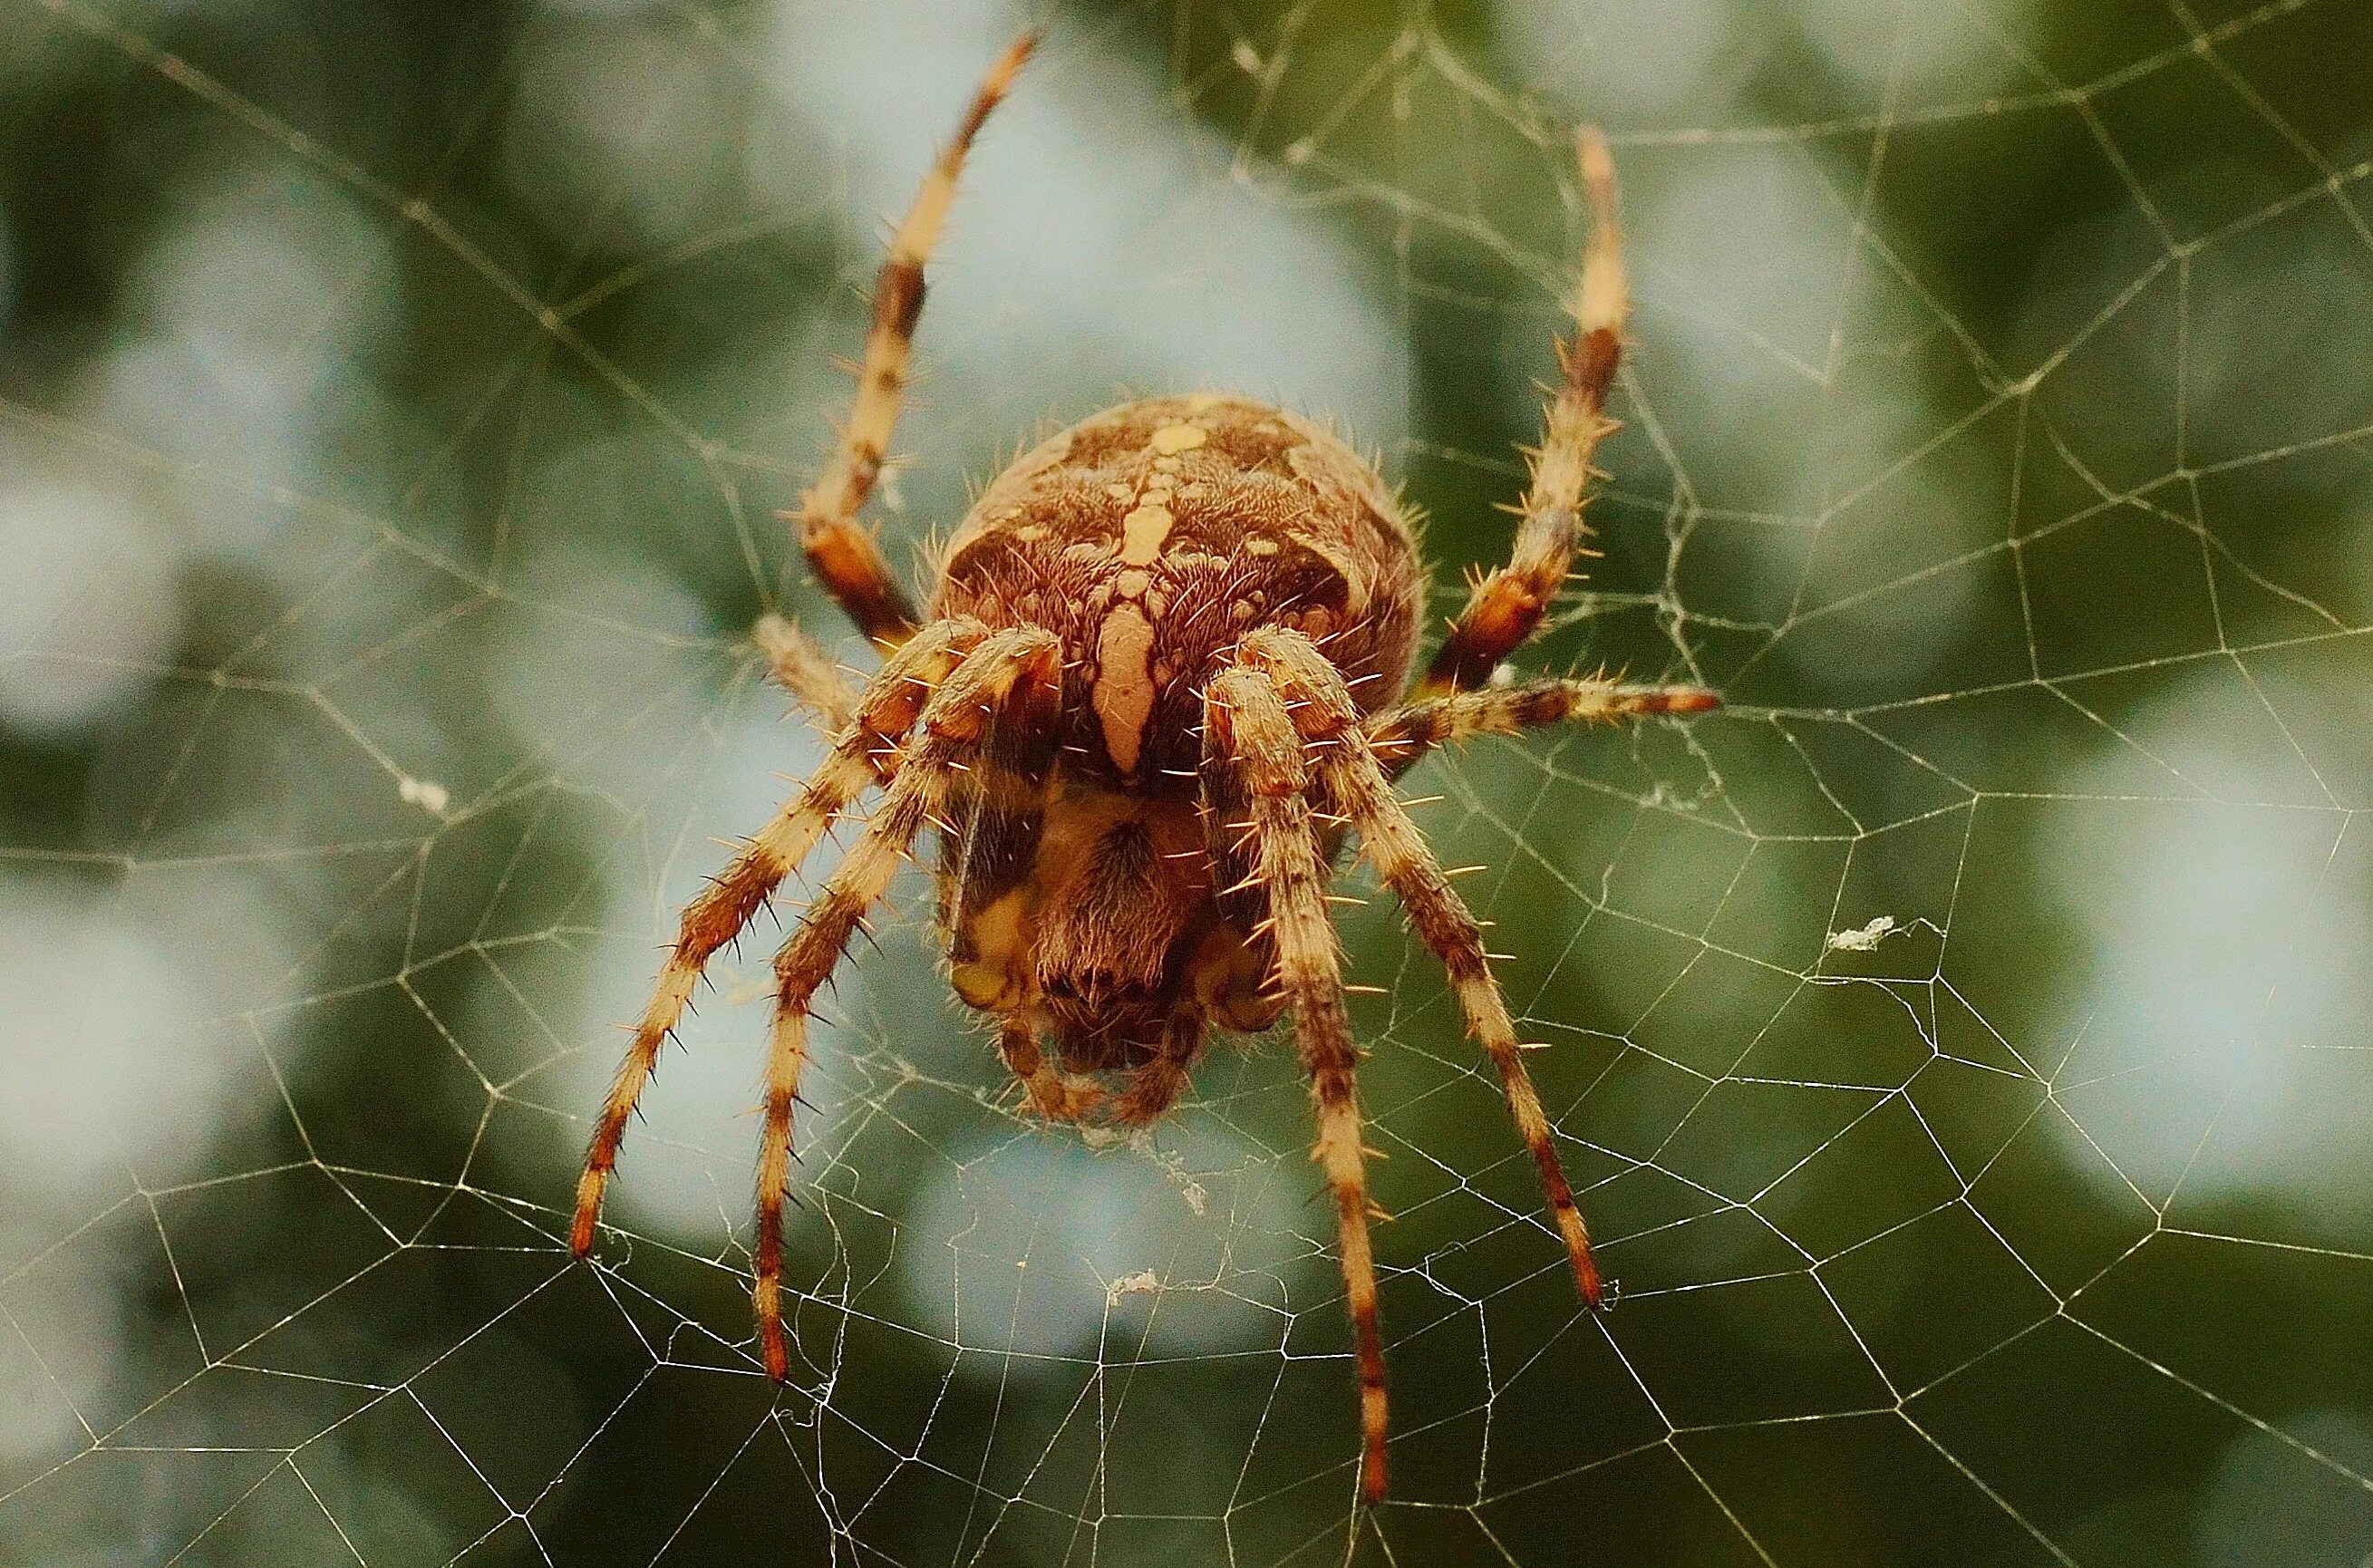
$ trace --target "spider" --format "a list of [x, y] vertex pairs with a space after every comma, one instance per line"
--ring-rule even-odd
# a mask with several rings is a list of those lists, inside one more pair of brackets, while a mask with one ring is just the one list
[[830, 755], [690, 906], [594, 1129], [576, 1197], [571, 1247], [587, 1256], [628, 1117], [703, 969], [866, 790], [883, 790], [859, 837], [778, 952], [757, 1172], [754, 1301], [766, 1372], [785, 1378], [781, 1220], [812, 1000], [923, 829], [939, 836], [938, 912], [959, 998], [997, 1019], [999, 1053], [1039, 1116], [1141, 1126], [1164, 1115], [1184, 1090], [1210, 1030], [1258, 1033], [1288, 1012], [1316, 1122], [1314, 1154], [1334, 1201], [1360, 1390], [1363, 1497], [1385, 1496], [1387, 1413], [1357, 1070], [1327, 890], [1347, 830], [1440, 960], [1534, 1161], [1584, 1303], [1602, 1295], [1589, 1241], [1477, 924], [1395, 793], [1392, 780], [1432, 748], [1480, 733], [1707, 709], [1719, 700], [1704, 688], [1566, 678], [1494, 685], [1492, 673], [1539, 626], [1586, 533], [1580, 515], [1627, 308], [1607, 148], [1585, 131], [1577, 152], [1595, 225], [1570, 306], [1579, 332], [1556, 345], [1560, 367], [1508, 564], [1482, 577], [1412, 692], [1425, 580], [1409, 521], [1371, 463], [1313, 422], [1241, 396], [1147, 398], [1107, 409], [1023, 454], [983, 491], [948, 544], [919, 615], [859, 520], [897, 416], [929, 257], [970, 146], [1034, 47], [1027, 34], [999, 58], [893, 237], [879, 274], [850, 420], [793, 520], [816, 578], [886, 658], [860, 691], [798, 631], [774, 619], [761, 628], [777, 678], [836, 727]]

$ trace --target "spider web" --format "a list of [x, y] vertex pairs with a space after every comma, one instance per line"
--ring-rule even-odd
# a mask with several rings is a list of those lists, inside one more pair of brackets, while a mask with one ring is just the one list
[[1373, 1135], [1395, 1435], [1393, 1502], [1356, 1515], [1350, 1341], [1290, 1050], [1218, 1048], [1182, 1112], [1134, 1142], [1035, 1129], [934, 974], [918, 878], [841, 982], [808, 1076], [789, 1263], [798, 1352], [786, 1390], [756, 1375], [745, 1297], [767, 929], [723, 962], [631, 1138], [597, 1268], [568, 1262], [564, 1212], [588, 1120], [680, 903], [818, 753], [740, 638], [768, 607], [836, 628], [772, 519], [816, 460], [875, 243], [988, 54], [1023, 18], [976, 8], [570, 4], [501, 11], [0, 0], [0, 1557], [18, 1562], [1663, 1562], [2353, 1563], [2373, 1561], [2372, 864], [2363, 824], [2373, 685], [2373, 263], [2363, 6], [1885, 4], [1138, 5], [1068, 14], [976, 159], [922, 332], [927, 380], [882, 508], [892, 538], [921, 540], [1020, 435], [1141, 387], [1235, 386], [1342, 417], [1427, 509], [1441, 591], [1499, 552], [1581, 213], [1567, 147], [1585, 114], [1616, 142], [1639, 307], [1593, 569], [1523, 669], [1613, 664], [1722, 685], [1733, 706], [1695, 724], [1486, 743], [1413, 776], [1422, 823], [1484, 915], [1619, 1303], [1584, 1316], [1495, 1090], [1387, 899], [1344, 911]]

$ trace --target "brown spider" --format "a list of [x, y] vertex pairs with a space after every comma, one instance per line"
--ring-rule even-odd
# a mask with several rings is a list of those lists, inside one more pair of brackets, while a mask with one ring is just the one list
[[917, 615], [859, 515], [878, 474], [900, 403], [929, 255], [970, 144], [1032, 49], [1025, 36], [999, 58], [894, 237], [880, 273], [852, 418], [797, 517], [805, 555], [823, 584], [887, 659], [859, 692], [809, 640], [777, 621], [761, 629], [778, 678], [836, 727], [831, 756], [684, 912], [681, 930], [593, 1133], [578, 1192], [570, 1246], [586, 1256], [628, 1117], [708, 957], [737, 933], [862, 791], [885, 789], [859, 837], [779, 952], [756, 1187], [755, 1312], [766, 1373], [785, 1377], [780, 1222], [811, 1001], [922, 828], [940, 835], [939, 913], [961, 999], [999, 1017], [1001, 1058], [1046, 1118], [1152, 1122], [1180, 1095], [1210, 1027], [1257, 1033], [1289, 1009], [1317, 1119], [1315, 1153], [1335, 1200], [1362, 1398], [1362, 1491], [1372, 1503], [1385, 1494], [1386, 1410], [1353, 1043], [1326, 899], [1336, 851], [1347, 827], [1442, 962], [1536, 1164], [1584, 1302], [1601, 1294], [1588, 1240], [1479, 930], [1390, 785], [1429, 748], [1479, 733], [1714, 708], [1711, 691], [1575, 678], [1484, 684], [1540, 623], [1585, 535], [1580, 514], [1627, 307], [1606, 146], [1586, 132], [1578, 155], [1596, 224], [1572, 304], [1578, 337], [1557, 345], [1561, 370], [1508, 565], [1483, 577], [1409, 699], [1425, 581], [1408, 522], [1374, 469], [1331, 434], [1292, 414], [1235, 396], [1159, 397], [1110, 408], [1026, 452], [987, 488], [949, 543], [925, 614]]

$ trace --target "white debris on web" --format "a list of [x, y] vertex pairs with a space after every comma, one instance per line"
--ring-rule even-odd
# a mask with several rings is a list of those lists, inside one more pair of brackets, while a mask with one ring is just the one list
[[446, 786], [437, 782], [403, 776], [399, 778], [399, 796], [404, 803], [419, 806], [434, 816], [441, 817], [446, 814], [450, 802], [450, 792]]
[[1192, 1213], [1199, 1218], [1207, 1214], [1208, 1192], [1205, 1187], [1188, 1172], [1181, 1156], [1176, 1152], [1154, 1147], [1151, 1137], [1141, 1132], [1133, 1141], [1142, 1153], [1148, 1153], [1169, 1178]]
[[1125, 1296], [1135, 1294], [1150, 1294], [1157, 1293], [1161, 1288], [1161, 1281], [1151, 1270], [1148, 1269], [1112, 1281], [1105, 1288], [1107, 1305], [1116, 1305]]
[[1867, 953], [1876, 950], [1883, 940], [1900, 929], [1893, 916], [1881, 915], [1873, 919], [1862, 927], [1833, 931], [1827, 936], [1825, 947], [1834, 952]]

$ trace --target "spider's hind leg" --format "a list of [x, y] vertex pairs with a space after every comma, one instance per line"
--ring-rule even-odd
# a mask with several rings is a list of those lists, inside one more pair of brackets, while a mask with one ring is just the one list
[[925, 263], [941, 235], [970, 145], [1035, 45], [1035, 34], [1023, 34], [991, 66], [957, 133], [927, 176], [895, 232], [876, 278], [871, 321], [849, 418], [816, 485], [803, 496], [795, 516], [803, 552], [819, 580], [866, 636], [885, 646], [895, 646], [913, 635], [918, 623], [913, 604], [873, 537], [858, 521], [883, 465], [906, 383], [912, 339], [925, 295]]

